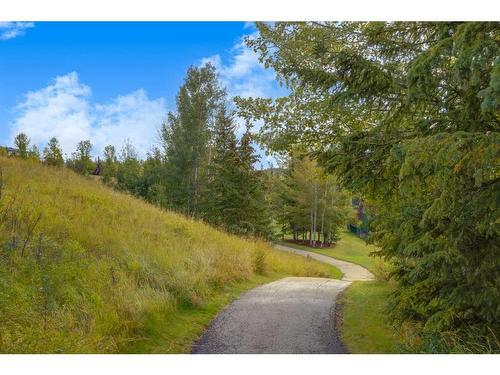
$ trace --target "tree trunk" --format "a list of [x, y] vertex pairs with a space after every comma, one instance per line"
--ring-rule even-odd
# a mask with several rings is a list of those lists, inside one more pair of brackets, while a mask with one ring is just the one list
[[317, 237], [317, 183], [315, 180], [314, 185], [314, 194], [313, 192], [314, 197], [313, 216], [313, 226], [312, 241], [312, 245], [315, 246]]
[[314, 183], [313, 181], [311, 188], [311, 200], [310, 219], [310, 230], [309, 243], [312, 247], [313, 243], [312, 235], [314, 228]]
[[191, 215], [194, 217], [196, 213], [197, 206], [198, 182], [198, 163], [197, 161], [195, 168], [194, 178], [193, 189], [192, 204]]
[[324, 223], [326, 207], [326, 203], [328, 187], [328, 183], [326, 181], [325, 185], [325, 189], [323, 201], [323, 209], [321, 223], [321, 233], [323, 236], [323, 246], [325, 242], [325, 240]]

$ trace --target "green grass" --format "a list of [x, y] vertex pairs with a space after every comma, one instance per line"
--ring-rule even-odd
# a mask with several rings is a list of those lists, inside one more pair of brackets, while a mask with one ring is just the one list
[[366, 268], [372, 272], [376, 272], [377, 268], [382, 264], [382, 260], [369, 255], [372, 252], [376, 250], [376, 247], [372, 245], [366, 244], [366, 242], [348, 231], [344, 231], [341, 236], [341, 239], [336, 243], [334, 247], [327, 249], [315, 249], [314, 251], [321, 254], [358, 264]]
[[342, 279], [343, 275], [343, 273], [336, 267], [332, 266], [330, 272], [330, 277], [336, 279]]
[[[302, 250], [320, 253], [317, 249], [313, 249], [313, 248], [293, 243], [291, 243], [284, 241], [277, 241], [277, 243], [286, 246], [296, 248]], [[336, 279], [342, 279], [343, 275], [343, 274], [337, 267], [331, 266], [330, 273], [330, 277]], [[334, 257], [331, 255], [325, 254], [325, 255]]]
[[298, 248], [304, 250], [314, 252], [342, 260], [348, 261], [363, 266], [375, 274], [379, 274], [384, 271], [385, 266], [383, 261], [381, 259], [368, 255], [372, 252], [376, 250], [376, 247], [368, 244], [363, 240], [348, 231], [344, 231], [341, 235], [341, 239], [336, 243], [334, 247], [328, 248], [314, 248], [306, 246], [284, 242], [284, 245]]
[[275, 250], [268, 243], [233, 236], [191, 219], [161, 210], [129, 195], [113, 191], [94, 179], [81, 177], [67, 169], [49, 167], [33, 162], [0, 157], [3, 180], [0, 203], [0, 353], [104, 353], [127, 352], [186, 352], [205, 326], [225, 304], [244, 290], [280, 277], [291, 276], [331, 277], [338, 274], [331, 266]]
[[344, 293], [340, 301], [342, 321], [341, 326], [341, 336], [348, 349], [352, 353], [399, 353], [403, 344], [403, 338], [387, 321], [386, 305], [391, 289], [390, 285], [386, 282], [375, 281], [369, 282], [363, 282], [359, 281], [353, 283]]

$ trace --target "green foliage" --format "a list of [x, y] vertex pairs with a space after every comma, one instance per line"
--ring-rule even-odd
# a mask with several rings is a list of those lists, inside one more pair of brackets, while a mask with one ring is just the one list
[[118, 160], [117, 159], [115, 146], [111, 145], [107, 145], [104, 149], [104, 159], [102, 175], [104, 184], [110, 184], [113, 178], [116, 177]]
[[47, 165], [56, 166], [60, 167], [64, 165], [64, 161], [61, 148], [60, 148], [58, 140], [54, 137], [50, 139], [47, 147], [44, 149], [43, 154], [44, 161]]
[[95, 169], [95, 165], [92, 161], [91, 156], [92, 145], [89, 139], [78, 143], [76, 150], [72, 155], [72, 159], [67, 161], [67, 166], [72, 169], [76, 172], [83, 175], [87, 175], [91, 173]]
[[[500, 298], [499, 231], [499, 102], [500, 31], [497, 22], [367, 22], [321, 23], [293, 23], [257, 24], [261, 35], [247, 41], [267, 66], [272, 66], [292, 93], [288, 97], [277, 99], [237, 99], [241, 116], [265, 120], [259, 139], [274, 151], [286, 152], [300, 144], [330, 170], [340, 176], [345, 187], [374, 202], [378, 211], [373, 223], [373, 239], [381, 248], [379, 254], [393, 263], [398, 287], [393, 300], [394, 316], [404, 321], [420, 321], [424, 335], [443, 337], [447, 333], [491, 343], [500, 331], [498, 314]], [[480, 342], [475, 346], [468, 340], [471, 349], [483, 347]]]
[[284, 167], [283, 172], [275, 175], [272, 180], [271, 184], [277, 186], [277, 191], [272, 195], [274, 209], [277, 215], [276, 219], [281, 225], [281, 233], [282, 237], [291, 232], [294, 240], [309, 240], [313, 246], [317, 240], [326, 243], [331, 243], [339, 239], [340, 230], [344, 227], [353, 215], [348, 193], [342, 190], [335, 176], [325, 174], [323, 169], [317, 166], [315, 162], [307, 157], [301, 156], [294, 151]]
[[29, 151], [28, 151], [30, 140], [26, 134], [24, 133], [20, 133], [15, 137], [14, 142], [15, 145], [18, 150], [19, 156], [23, 159], [27, 159], [28, 157]]
[[252, 141], [253, 137], [250, 131], [250, 127], [247, 124], [247, 128], [240, 141], [238, 151], [240, 165], [238, 173], [238, 190], [241, 198], [239, 204], [239, 209], [241, 213], [238, 225], [240, 233], [256, 235], [264, 238], [270, 236], [270, 216], [268, 203], [266, 200], [262, 173], [255, 170], [255, 164], [259, 160], [252, 145]]
[[200, 68], [194, 67], [189, 68], [186, 78], [177, 95], [177, 114], [169, 113], [167, 123], [163, 125], [161, 133], [163, 146], [166, 152], [168, 189], [167, 190], [170, 207], [175, 210], [190, 215], [197, 215], [199, 211], [200, 194], [206, 184], [206, 172], [207, 168], [209, 143], [215, 115], [220, 106], [224, 104], [226, 92], [220, 86], [215, 68], [209, 63]]
[[116, 187], [121, 190], [125, 190], [135, 195], [139, 195], [140, 191], [140, 186], [142, 171], [142, 166], [137, 154], [135, 148], [127, 138], [120, 152], [120, 162], [117, 166], [116, 171]]
[[148, 155], [142, 166], [142, 175], [140, 183], [140, 195], [145, 198], [149, 202], [161, 207], [168, 208], [167, 176], [165, 158], [158, 148], [154, 148]]
[[211, 161], [208, 167], [209, 174], [206, 189], [203, 193], [203, 215], [206, 220], [214, 225], [224, 227], [229, 230], [237, 231], [241, 218], [241, 192], [239, 191], [240, 165], [240, 160], [237, 148], [237, 144], [232, 117], [227, 114], [224, 108], [218, 114], [216, 119], [214, 133], [214, 144]]
[[[375, 220], [376, 233], [375, 239], [386, 249], [380, 253], [388, 259], [398, 259], [395, 275], [400, 285], [393, 303], [400, 318], [416, 318], [425, 322], [424, 328], [425, 332], [443, 332], [459, 328], [465, 331], [471, 326], [481, 326], [487, 330], [498, 329], [498, 307], [500, 284], [500, 265], [498, 237], [500, 230], [498, 211], [500, 184], [500, 137], [498, 133], [483, 134], [479, 133], [456, 132], [451, 134], [443, 133], [407, 142], [395, 149], [387, 162], [400, 171], [398, 196], [386, 202], [380, 217]], [[392, 230], [388, 234], [388, 222]]]
[[208, 168], [208, 176], [207, 187], [202, 193], [202, 205], [203, 217], [210, 223], [224, 228], [233, 233], [263, 237], [269, 237], [269, 217], [267, 203], [265, 199], [261, 177], [254, 167], [257, 158], [252, 147], [250, 129], [246, 131], [238, 144], [235, 133], [235, 127], [231, 116], [224, 107], [218, 114], [215, 125], [212, 155]]

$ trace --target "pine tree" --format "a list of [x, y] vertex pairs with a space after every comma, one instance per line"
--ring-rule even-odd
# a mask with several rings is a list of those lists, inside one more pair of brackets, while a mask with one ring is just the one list
[[44, 150], [43, 154], [44, 162], [49, 165], [56, 166], [64, 166], [64, 160], [62, 155], [62, 151], [59, 145], [58, 139], [54, 137], [50, 139], [47, 147]]
[[242, 232], [268, 238], [271, 235], [269, 206], [265, 196], [264, 179], [263, 172], [255, 170], [255, 164], [259, 159], [252, 145], [252, 135], [250, 130], [250, 126], [247, 122], [246, 130], [241, 139], [238, 150], [240, 159], [240, 173], [238, 190], [241, 197], [240, 204], [240, 219], [239, 226]]
[[241, 166], [240, 159], [237, 148], [237, 143], [232, 116], [227, 114], [226, 110], [223, 106], [217, 115], [215, 124], [214, 135], [213, 152], [208, 169], [208, 178], [207, 187], [203, 192], [203, 217], [209, 222], [215, 225], [223, 227], [232, 232], [240, 232], [241, 208], [240, 202], [241, 196], [239, 189], [240, 168]]

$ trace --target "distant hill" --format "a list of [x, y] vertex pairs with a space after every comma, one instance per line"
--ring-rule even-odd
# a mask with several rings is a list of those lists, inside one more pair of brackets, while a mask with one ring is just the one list
[[332, 275], [332, 267], [313, 261], [278, 252], [263, 242], [244, 239], [219, 231], [207, 225], [170, 212], [166, 212], [135, 198], [106, 187], [97, 180], [79, 176], [65, 168], [55, 168], [15, 158], [0, 157], [3, 180], [0, 202], [0, 352], [64, 352], [119, 352], [142, 351], [176, 352], [188, 350], [190, 343], [217, 312], [232, 296], [253, 285], [286, 275], [327, 276]]

